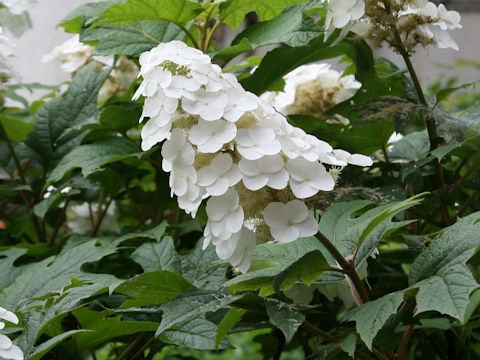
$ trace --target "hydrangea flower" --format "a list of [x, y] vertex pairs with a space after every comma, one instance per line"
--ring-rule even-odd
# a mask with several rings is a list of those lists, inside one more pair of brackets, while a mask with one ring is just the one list
[[[207, 198], [206, 211], [208, 218], [204, 233], [204, 247], [212, 244], [220, 258], [227, 260], [243, 272], [248, 271], [257, 242], [271, 240], [264, 229], [269, 228], [275, 241], [293, 241], [300, 236], [312, 235], [317, 227], [316, 220], [309, 214], [305, 204], [298, 199], [311, 197], [319, 191], [330, 191], [336, 182], [321, 162], [344, 166], [348, 163], [335, 155], [331, 146], [298, 128], [291, 126], [283, 115], [257, 96], [244, 90], [232, 74], [223, 74], [218, 66], [211, 64], [209, 57], [179, 41], [171, 41], [142, 54], [140, 58], [142, 82], [133, 98], [145, 97], [145, 104], [141, 119], [147, 118], [142, 130], [142, 149], [146, 150], [158, 143], [166, 140], [162, 148], [162, 168], [170, 174], [169, 182], [172, 196], [176, 194], [179, 207], [194, 217], [203, 199]], [[270, 219], [286, 206], [279, 220], [285, 222], [284, 226]], [[283, 235], [279, 235], [285, 227], [288, 231]], [[276, 206], [269, 207], [275, 199]], [[292, 212], [300, 211], [292, 218]]]
[[273, 105], [275, 109], [285, 115], [296, 114], [309, 114], [315, 116], [323, 116], [323, 113], [335, 105], [346, 100], [354, 95], [355, 91], [361, 87], [361, 83], [358, 82], [353, 75], [342, 76], [342, 74], [330, 68], [330, 64], [322, 63], [314, 63], [300, 66], [283, 77], [285, 84], [283, 91], [273, 91], [262, 94], [261, 98]]
[[[6, 335], [0, 334], [0, 358], [4, 359], [23, 360], [24, 356], [22, 350], [16, 345], [12, 343], [12, 342]], [[16, 324], [18, 324], [19, 320], [17, 316], [12, 312], [9, 311], [2, 307], [0, 307], [0, 319]], [[5, 327], [5, 323], [0, 320], [0, 330]]]
[[314, 217], [310, 214], [309, 214], [307, 206], [300, 200], [292, 200], [286, 204], [275, 202], [270, 203], [264, 210], [264, 220], [269, 227], [273, 238], [281, 243], [291, 242], [300, 237], [312, 236], [318, 232], [318, 224]]

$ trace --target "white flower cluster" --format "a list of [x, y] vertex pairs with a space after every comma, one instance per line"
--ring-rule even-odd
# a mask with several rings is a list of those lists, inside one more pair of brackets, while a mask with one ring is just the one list
[[283, 91], [272, 91], [262, 94], [260, 98], [271, 104], [276, 110], [285, 115], [294, 114], [308, 114], [321, 117], [325, 111], [329, 110], [333, 106], [350, 98], [361, 85], [353, 75], [342, 76], [342, 74], [334, 70], [330, 69], [330, 64], [324, 63], [317, 63], [300, 66], [283, 77], [285, 84]]
[[[425, 0], [388, 0], [395, 10], [393, 15], [397, 17], [397, 24], [405, 23], [409, 17], [413, 19], [416, 24], [416, 28], [425, 36], [430, 39], [440, 48], [450, 48], [458, 50], [458, 46], [447, 31], [463, 27], [460, 23], [461, 18], [459, 13], [455, 11], [447, 11], [443, 4], [437, 5], [432, 2]], [[326, 35], [327, 39], [337, 27], [343, 29], [339, 37], [342, 38], [350, 30], [362, 36], [366, 36], [368, 32], [375, 24], [375, 19], [366, 15], [366, 13], [374, 14], [373, 6], [370, 13], [366, 7], [374, 5], [380, 9], [385, 9], [384, 3], [380, 1], [378, 3], [374, 1], [365, 2], [364, 0], [327, 0], [329, 8], [325, 21]]]
[[232, 74], [224, 74], [219, 66], [212, 64], [209, 57], [179, 41], [171, 41], [142, 54], [140, 58], [142, 82], [133, 98], [146, 97], [141, 121], [148, 118], [142, 129], [142, 149], [147, 150], [166, 139], [162, 147], [163, 169], [170, 173], [171, 196], [176, 195], [180, 207], [194, 216], [202, 200], [209, 197], [206, 206], [208, 220], [204, 233], [204, 248], [210, 243], [216, 246], [217, 255], [244, 272], [248, 270], [257, 240], [269, 238], [268, 231], [277, 242], [291, 242], [299, 237], [314, 235], [318, 230], [317, 223], [302, 200], [311, 197], [321, 191], [331, 191], [336, 181], [323, 164], [344, 166], [361, 158], [361, 164], [370, 165], [372, 160], [365, 156], [336, 151], [328, 144], [288, 124], [287, 120], [270, 105], [243, 89]]
[[[5, 359], [19, 360], [23, 360], [24, 356], [22, 350], [16, 345], [12, 343], [12, 342], [6, 335], [0, 334], [0, 358]], [[17, 316], [12, 312], [0, 307], [0, 319], [16, 324], [18, 324], [19, 320]], [[0, 320], [0, 330], [5, 327], [5, 323]]]
[[421, 16], [425, 18], [433, 19], [433, 21], [419, 26], [420, 30], [428, 37], [434, 40], [439, 48], [451, 48], [458, 51], [459, 50], [458, 46], [447, 31], [450, 30], [462, 28], [460, 23], [461, 17], [459, 13], [455, 11], [448, 11], [443, 4], [438, 5], [438, 6], [431, 2], [427, 2], [426, 0], [418, 0], [412, 4], [410, 4], [406, 10], [399, 13], [399, 15], [406, 16]]
[[[74, 73], [78, 71], [91, 61], [95, 61], [99, 69], [103, 69], [114, 65], [114, 56], [92, 56], [94, 48], [79, 41], [79, 35], [77, 34], [60, 45], [55, 47], [52, 52], [42, 57], [42, 62], [48, 62], [56, 59], [60, 61], [62, 70], [69, 73]], [[99, 101], [107, 99], [117, 91], [126, 91], [138, 74], [138, 69], [134, 62], [124, 56], [120, 56], [115, 68], [111, 72], [109, 76], [99, 91]]]

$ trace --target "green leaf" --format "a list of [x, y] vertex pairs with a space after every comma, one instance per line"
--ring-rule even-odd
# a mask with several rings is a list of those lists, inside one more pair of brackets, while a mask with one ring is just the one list
[[232, 328], [240, 321], [243, 316], [247, 311], [242, 309], [231, 308], [225, 316], [217, 326], [215, 344], [217, 350], [222, 341]]
[[375, 249], [383, 237], [387, 234], [405, 225], [410, 222], [391, 222], [392, 218], [398, 213], [407, 209], [419, 203], [419, 195], [400, 202], [394, 202], [370, 209], [366, 211], [361, 215], [353, 218], [353, 214], [373, 203], [363, 200], [332, 204], [321, 217], [319, 225], [320, 232], [332, 242], [345, 258], [350, 258], [356, 251], [355, 266], [358, 268], [362, 266]]
[[166, 237], [157, 243], [146, 243], [140, 246], [132, 255], [132, 259], [141, 265], [144, 271], [167, 270], [179, 273], [184, 278], [197, 288], [212, 289], [217, 289], [224, 283], [228, 266], [227, 264], [218, 263], [218, 259], [214, 246], [209, 246], [206, 250], [202, 250], [203, 238], [198, 241], [194, 249], [189, 254], [181, 256], [177, 254], [171, 238]]
[[230, 0], [221, 4], [220, 16], [220, 20], [235, 30], [242, 22], [246, 14], [254, 11], [264, 21], [269, 20], [279, 15], [285, 8], [306, 1], [304, 0]]
[[312, 39], [323, 33], [323, 30], [311, 16], [305, 14], [305, 10], [316, 9], [326, 7], [321, 0], [314, 0], [287, 8], [281, 14], [269, 21], [264, 21], [250, 26], [242, 32], [233, 40], [232, 45], [235, 45], [246, 38], [253, 48], [257, 48], [265, 45], [269, 45], [282, 42], [290, 46], [301, 46], [305, 45]]
[[[217, 350], [216, 339], [216, 325], [202, 317], [196, 317], [184, 321], [177, 326], [164, 331], [159, 337], [163, 342], [172, 343], [178, 345], [182, 345], [190, 349], [203, 350]], [[218, 349], [224, 349], [229, 347], [225, 338], [218, 346]]]
[[328, 262], [319, 250], [314, 250], [304, 255], [276, 276], [273, 283], [273, 287], [276, 291], [285, 290], [292, 286], [300, 279], [307, 285], [311, 285], [329, 266]]
[[30, 160], [34, 160], [46, 167], [53, 160], [55, 152], [60, 145], [69, 143], [72, 139], [65, 139], [61, 140], [60, 137], [70, 128], [95, 117], [97, 113], [97, 97], [99, 89], [109, 72], [109, 70], [96, 73], [94, 63], [88, 65], [79, 72], [72, 81], [65, 95], [57, 97], [50, 101], [40, 108], [36, 114], [34, 129], [27, 137], [22, 144], [21, 154]]
[[172, 22], [178, 25], [186, 25], [189, 21], [193, 19], [204, 10], [202, 6], [196, 2], [187, 0], [127, 0], [126, 2], [114, 5], [105, 10], [100, 16], [104, 23], [115, 24], [128, 24], [144, 20], [153, 21], [167, 21]]
[[347, 353], [351, 358], [355, 358], [354, 357], [356, 346], [356, 341], [357, 341], [355, 333], [351, 333], [348, 335], [339, 342], [341, 349]]
[[91, 144], [82, 145], [75, 148], [65, 156], [53, 170], [47, 180], [47, 183], [55, 182], [60, 180], [65, 176], [67, 172], [79, 167], [82, 169], [82, 175], [85, 177], [97, 172], [102, 171], [102, 166], [114, 162], [134, 157], [139, 158], [143, 155], [136, 144], [122, 137], [115, 136], [106, 138]]
[[480, 244], [480, 239], [478, 236], [480, 229], [480, 212], [476, 212], [466, 217], [460, 219], [453, 225], [442, 230], [441, 232], [420, 255], [416, 258], [411, 267], [409, 282], [412, 285], [429, 277], [446, 273], [453, 266], [465, 264], [467, 260], [471, 258]]
[[254, 49], [253, 47], [245, 37], [238, 42], [234, 45], [223, 49], [215, 53], [213, 57], [216, 60], [221, 60], [227, 63], [232, 59], [241, 54], [250, 51]]
[[66, 339], [74, 335], [82, 333], [88, 332], [88, 330], [80, 329], [78, 330], [71, 330], [56, 336], [50, 339], [35, 347], [30, 351], [27, 352], [27, 357], [25, 357], [29, 360], [39, 360], [49, 351], [57, 345]]
[[[164, 236], [168, 224], [166, 221], [162, 221], [161, 223], [154, 227], [150, 229], [139, 232], [131, 232], [124, 235], [118, 238], [113, 243], [118, 246], [120, 244], [125, 241], [132, 239], [139, 238], [149, 238], [158, 241]], [[145, 272], [157, 270], [157, 269], [148, 270], [144, 268]]]
[[434, 276], [412, 286], [410, 288], [418, 288], [418, 292], [416, 296], [417, 305], [416, 314], [428, 311], [437, 311], [442, 314], [450, 315], [463, 323], [467, 306], [468, 306], [470, 294], [480, 286], [472, 275], [470, 270], [464, 264], [458, 264], [451, 267], [440, 276]]
[[350, 311], [345, 315], [344, 320], [355, 321], [357, 331], [364, 342], [371, 351], [372, 348], [372, 344], [375, 337], [379, 331], [386, 322], [390, 316], [396, 314], [398, 308], [403, 301], [403, 292], [399, 291], [392, 294], [388, 294], [378, 299], [366, 303]]
[[480, 305], [480, 291], [476, 290], [478, 291], [473, 292], [470, 298], [469, 302], [465, 311], [464, 320], [466, 324], [470, 319], [476, 310]]
[[406, 135], [401, 139], [393, 144], [392, 149], [388, 153], [389, 158], [392, 160], [401, 160], [414, 161], [419, 159], [423, 157], [429, 150], [430, 144], [427, 131], [425, 130], [416, 132], [412, 132]]
[[477, 81], [460, 85], [461, 86], [442, 89], [437, 92], [435, 96], [436, 100], [436, 104], [443, 100], [448, 99], [450, 95], [458, 90], [468, 88], [476, 85], [480, 80], [477, 80]]
[[183, 292], [196, 289], [191, 285], [180, 275], [173, 272], [162, 270], [151, 272], [145, 273], [126, 281], [117, 287], [115, 291], [129, 296], [128, 300], [122, 304], [121, 308], [138, 307], [148, 305], [161, 304], [174, 298]]
[[12, 283], [20, 273], [23, 269], [21, 267], [17, 267], [13, 265], [16, 260], [27, 252], [27, 249], [21, 248], [12, 247], [4, 251], [0, 252], [0, 274], [3, 274], [0, 278], [0, 289], [3, 289]]
[[409, 282], [412, 289], [418, 289], [417, 297], [417, 313], [428, 311], [436, 311], [457, 318], [460, 322], [464, 322], [470, 295], [479, 286], [465, 263], [473, 256], [480, 243], [478, 235], [480, 227], [480, 214], [478, 212], [460, 219], [453, 225], [444, 229], [416, 259], [411, 266]]
[[[7, 308], [13, 310], [17, 310], [21, 308], [29, 298], [39, 298], [51, 293], [63, 293], [62, 289], [70, 284], [72, 278], [94, 282], [97, 282], [101, 284], [119, 282], [114, 276], [103, 274], [95, 274], [84, 272], [81, 268], [84, 263], [91, 262], [99, 260], [105, 256], [115, 252], [115, 247], [109, 244], [104, 243], [98, 244], [96, 240], [91, 240], [80, 244], [62, 252], [55, 258], [49, 258], [33, 264], [26, 268], [16, 279], [12, 284], [5, 288], [0, 293], [0, 303]], [[75, 299], [78, 302], [80, 298]]]
[[104, 11], [109, 7], [115, 4], [123, 2], [125, 0], [106, 0], [104, 1], [88, 3], [78, 7], [73, 10], [60, 22], [60, 26], [64, 28], [66, 32], [73, 33], [80, 33], [82, 28], [89, 25], [100, 13]]
[[382, 148], [382, 145], [387, 143], [389, 138], [394, 130], [393, 120], [390, 120], [367, 124], [357, 124], [354, 126], [347, 126], [340, 124], [332, 124], [328, 123], [324, 120], [308, 115], [290, 115], [288, 118], [290, 123], [301, 128], [307, 132], [315, 135], [321, 139], [327, 140], [336, 147], [346, 149], [354, 153], [370, 154]]
[[32, 131], [33, 127], [33, 123], [25, 121], [25, 119], [19, 118], [14, 117], [14, 114], [9, 114], [4, 111], [0, 120], [7, 134], [8, 138], [16, 142], [20, 142]]
[[178, 273], [181, 273], [180, 257], [177, 253], [171, 237], [164, 237], [161, 242], [154, 243], [152, 242], [144, 243], [132, 253], [131, 258], [141, 266], [145, 272], [149, 272], [159, 270], [167, 270]]
[[[282, 277], [286, 277], [289, 272], [287, 269], [308, 253], [312, 252], [307, 258], [308, 264], [312, 257], [318, 256], [317, 252], [313, 253], [316, 250], [325, 251], [317, 239], [313, 237], [308, 238], [301, 238], [291, 243], [283, 244], [266, 244], [257, 246], [254, 252], [252, 265], [249, 272], [235, 277], [223, 285], [229, 287], [229, 291], [235, 293], [239, 291], [261, 289], [260, 295], [265, 296], [274, 293], [273, 284], [274, 278], [286, 270]], [[299, 265], [294, 267], [294, 271], [292, 275], [302, 269], [301, 260]], [[289, 282], [295, 277], [293, 276], [289, 278]], [[311, 280], [307, 275], [307, 281]]]
[[[183, 293], [173, 300], [161, 305], [159, 309], [163, 311], [163, 315], [161, 323], [156, 332], [157, 336], [173, 326], [202, 316], [208, 312], [213, 312], [226, 307], [239, 299], [244, 295], [233, 295], [223, 291], [197, 290]], [[215, 335], [213, 338], [214, 349], [215, 347]]]
[[298, 310], [294, 305], [287, 304], [282, 302], [275, 299], [265, 299], [266, 308], [268, 316], [275, 326], [281, 330], [285, 337], [287, 343], [291, 341], [298, 329], [305, 319], [305, 316], [301, 313]]
[[91, 349], [98, 345], [103, 344], [109, 340], [123, 336], [133, 334], [140, 332], [154, 331], [158, 326], [156, 322], [142, 321], [131, 321], [121, 320], [120, 317], [111, 317], [113, 311], [93, 311], [83, 307], [73, 310], [72, 312], [81, 327], [89, 332], [78, 335], [76, 339], [76, 345], [79, 351]]
[[185, 35], [182, 29], [172, 23], [161, 21], [152, 22], [148, 21], [141, 21], [127, 25], [115, 25], [107, 24], [90, 28], [83, 32], [80, 41], [87, 42], [98, 41], [94, 50], [93, 55], [124, 55], [137, 57], [143, 52], [151, 49], [160, 43], [175, 40], [181, 40]]
[[36, 204], [35, 205], [33, 210], [34, 214], [43, 219], [50, 208], [55, 204], [59, 204], [61, 200], [68, 196], [71, 196], [80, 194], [80, 191], [76, 189], [71, 190], [66, 193], [62, 193], [59, 188], [56, 190], [51, 192], [49, 196]]

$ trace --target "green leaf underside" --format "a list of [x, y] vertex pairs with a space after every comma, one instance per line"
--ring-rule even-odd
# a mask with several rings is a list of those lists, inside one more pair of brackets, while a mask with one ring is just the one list
[[403, 292], [400, 291], [395, 293], [386, 295], [378, 299], [366, 303], [361, 306], [354, 309], [347, 313], [343, 320], [355, 321], [357, 330], [361, 338], [371, 351], [373, 341], [375, 337], [384, 324], [385, 324], [389, 317], [397, 313], [397, 310], [403, 300]]
[[[219, 310], [226, 307], [230, 304], [241, 298], [244, 295], [233, 295], [229, 294], [224, 291], [197, 290], [183, 293], [173, 300], [161, 305], [159, 309], [163, 311], [163, 315], [161, 323], [156, 332], [156, 336], [175, 325], [198, 317], [202, 317], [205, 313]], [[215, 337], [214, 335], [213, 340], [215, 345]]]
[[132, 259], [141, 265], [144, 271], [166, 270], [175, 272], [181, 275], [194, 286], [198, 288], [211, 289], [217, 289], [225, 282], [225, 278], [228, 266], [227, 264], [218, 263], [218, 257], [213, 246], [209, 246], [206, 250], [202, 250], [202, 240], [198, 241], [194, 249], [188, 255], [178, 255], [175, 249], [172, 238], [166, 237], [159, 242], [155, 243], [146, 243], [137, 248], [132, 255]]
[[115, 25], [107, 24], [87, 29], [81, 36], [81, 42], [90, 42], [94, 41], [98, 42], [92, 55], [125, 55], [137, 57], [143, 52], [151, 49], [160, 43], [175, 40], [181, 40], [185, 35], [181, 28], [172, 23], [161, 21], [152, 22], [148, 21], [142, 21], [126, 25]]
[[294, 305], [287, 304], [274, 299], [265, 299], [267, 313], [269, 317], [273, 324], [281, 330], [285, 337], [287, 343], [291, 341], [296, 332], [305, 319], [305, 316], [296, 309]]

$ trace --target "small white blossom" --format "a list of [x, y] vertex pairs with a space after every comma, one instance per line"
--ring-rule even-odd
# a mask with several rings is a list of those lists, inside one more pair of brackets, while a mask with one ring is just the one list
[[170, 131], [172, 123], [172, 118], [170, 118], [166, 124], [162, 126], [160, 126], [156, 123], [155, 119], [151, 119], [146, 122], [143, 127], [141, 131], [141, 135], [142, 139], [141, 147], [143, 151], [147, 151], [156, 144], [170, 137]]
[[231, 87], [225, 92], [228, 97], [228, 105], [225, 109], [223, 116], [225, 119], [231, 122], [236, 122], [244, 113], [248, 111], [254, 110], [258, 107], [257, 97], [253, 94], [244, 90], [240, 87]]
[[184, 99], [182, 102], [182, 106], [185, 111], [191, 114], [199, 115], [202, 118], [207, 121], [217, 120], [221, 118], [228, 101], [228, 97], [224, 94], [220, 93], [212, 92], [202, 89], [200, 89], [194, 93], [194, 99]]
[[285, 188], [288, 183], [289, 176], [284, 166], [284, 159], [279, 155], [274, 155], [270, 156], [265, 156], [256, 160], [241, 159], [238, 165], [242, 175], [242, 179], [243, 183], [247, 189], [255, 191], [267, 186], [279, 190]]
[[296, 197], [302, 199], [310, 197], [314, 195], [319, 191], [330, 191], [334, 188], [335, 182], [332, 176], [326, 171], [325, 167], [317, 162], [311, 162], [304, 159], [290, 159], [287, 163], [287, 169], [290, 175], [290, 179], [289, 184], [292, 191]]
[[182, 163], [174, 163], [170, 174], [169, 183], [171, 190], [171, 197], [174, 193], [177, 196], [182, 196], [186, 194], [190, 189], [192, 185], [196, 184], [197, 180], [197, 173], [194, 166]]
[[233, 186], [239, 182], [241, 178], [241, 174], [238, 168], [238, 165], [233, 163], [231, 155], [224, 153], [220, 153], [213, 159], [209, 165], [203, 168], [198, 171], [198, 185], [206, 187], [207, 193], [214, 196], [219, 196], [225, 194], [229, 188]]
[[195, 152], [191, 144], [186, 141], [186, 136], [184, 130], [177, 128], [172, 131], [170, 139], [165, 142], [162, 147], [161, 153], [163, 157], [162, 166], [163, 170], [168, 172], [172, 170], [172, 163], [176, 161], [180, 161], [180, 162], [191, 166], [194, 162]]
[[272, 237], [276, 240], [281, 243], [291, 242], [300, 237], [312, 236], [318, 232], [318, 226], [317, 222], [313, 216], [309, 214], [307, 206], [301, 200], [292, 200], [286, 204], [275, 202], [270, 203], [264, 210], [264, 217], [265, 223], [269, 226]]
[[325, 37], [328, 38], [333, 32], [337, 28], [345, 28], [352, 22], [359, 19], [364, 15], [365, 11], [365, 4], [363, 0], [329, 0], [328, 4], [329, 6], [329, 10], [326, 17], [325, 23], [326, 33]]
[[281, 146], [272, 129], [259, 126], [256, 125], [248, 129], [239, 129], [237, 132], [236, 142], [238, 152], [245, 158], [249, 160], [255, 160], [267, 155], [274, 155], [279, 153], [281, 149]]
[[204, 235], [207, 246], [212, 237], [218, 238], [220, 240], [226, 240], [233, 234], [238, 232], [242, 227], [244, 219], [244, 215], [243, 208], [240, 206], [238, 193], [233, 189], [229, 189], [226, 193], [220, 196], [214, 196], [209, 198], [206, 207], [206, 211], [209, 219], [208, 220]]
[[236, 126], [232, 123], [223, 120], [209, 121], [199, 120], [199, 122], [190, 129], [189, 136], [191, 143], [197, 146], [199, 152], [204, 153], [214, 153], [220, 150], [223, 146], [225, 144], [231, 141], [235, 138], [237, 131]]
[[232, 254], [228, 258], [232, 265], [238, 267], [241, 272], [244, 273], [248, 270], [251, 264], [253, 255], [256, 245], [256, 237], [254, 232], [244, 227], [239, 232], [231, 236], [234, 238], [238, 237], [235, 249]]
[[332, 152], [335, 157], [340, 160], [350, 164], [364, 167], [369, 166], [370, 166], [374, 163], [370, 157], [359, 154], [351, 154], [348, 152], [344, 150], [340, 149], [334, 149]]

